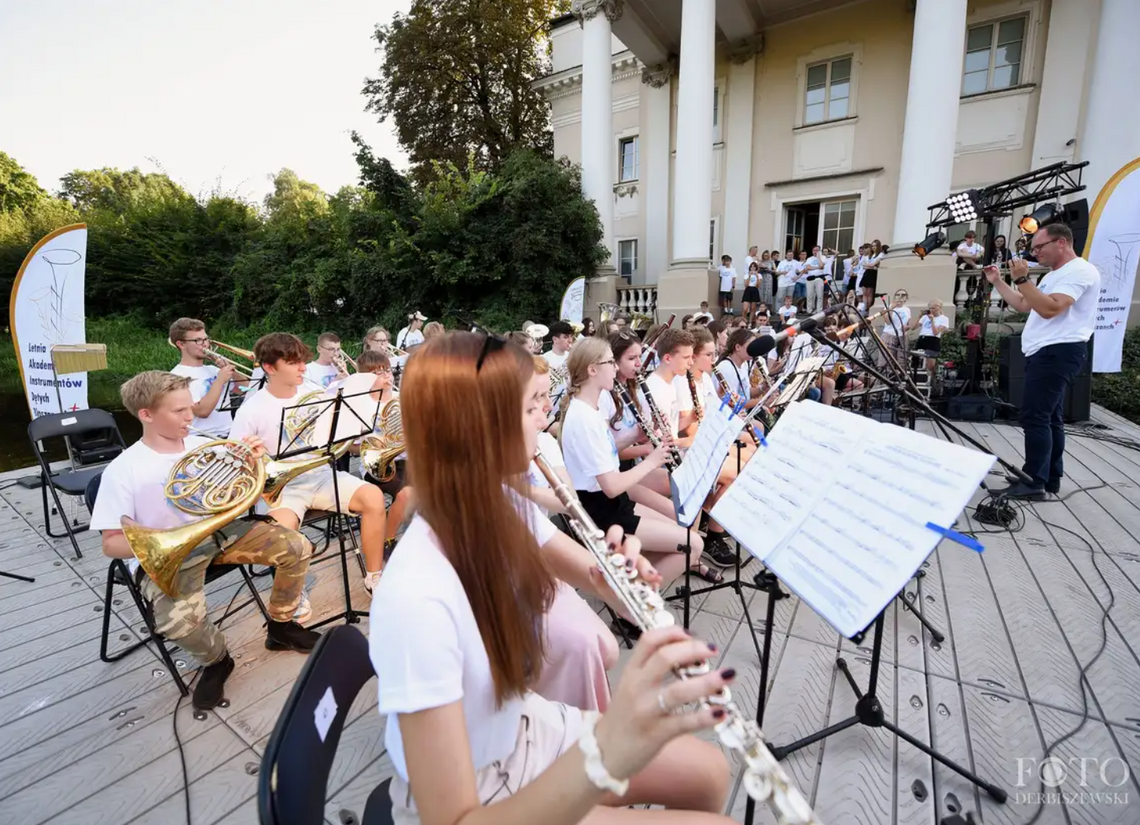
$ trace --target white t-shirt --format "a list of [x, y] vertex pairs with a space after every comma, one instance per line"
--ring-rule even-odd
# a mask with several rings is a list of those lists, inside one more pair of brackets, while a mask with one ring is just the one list
[[[428, 523], [416, 514], [398, 544], [372, 597], [369, 639], [370, 660], [378, 676], [378, 711], [387, 716], [384, 741], [396, 772], [407, 782], [407, 766], [397, 714], [412, 713], [442, 706], [461, 700], [473, 766], [477, 770], [504, 759], [514, 751], [524, 698], [514, 697], [497, 707], [489, 659], [465, 589]], [[540, 546], [549, 542], [557, 529], [533, 504], [518, 497], [517, 502]]]
[[560, 355], [551, 350], [542, 354], [542, 358], [550, 365], [551, 369], [557, 369], [563, 366], [567, 361], [569, 354], [569, 350], [566, 352]]
[[[682, 409], [680, 400], [681, 394], [678, 388], [677, 378], [667, 381], [655, 372], [645, 380], [651, 395], [659, 410], [669, 423], [671, 433], [675, 440], [679, 435], [679, 422]], [[686, 385], [684, 391], [685, 397], [689, 395]]]
[[[629, 407], [622, 403], [622, 416], [615, 427], [611, 427], [615, 437], [615, 442], [622, 442], [630, 432], [639, 428], [637, 422]], [[612, 419], [616, 411], [612, 395], [608, 392], [603, 392], [599, 397], [599, 410], [608, 423]], [[642, 395], [639, 390], [635, 395], [631, 395], [631, 399], [639, 406], [639, 411], [648, 424], [650, 417]]]
[[[674, 378], [672, 383], [675, 396], [677, 400], [678, 408], [679, 413], [693, 410], [694, 406], [692, 396], [687, 376], [681, 375]], [[698, 393], [700, 389], [698, 385]]]
[[813, 255], [809, 257], [803, 265], [803, 271], [805, 279], [809, 275], [819, 274], [823, 266], [823, 260]]
[[[208, 442], [207, 438], [189, 436], [183, 440], [183, 451], [175, 453], [158, 453], [139, 440], [125, 450], [108, 465], [102, 475], [94, 509], [90, 521], [90, 529], [95, 531], [120, 530], [122, 516], [129, 517], [143, 526], [156, 529], [171, 529], [197, 520], [201, 517], [184, 513], [169, 502], [164, 493], [165, 486], [173, 466], [188, 452]], [[138, 566], [137, 559], [131, 558], [127, 563], [132, 573]]]
[[785, 287], [792, 286], [796, 281], [797, 262], [789, 260], [785, 260], [780, 262], [777, 268], [778, 276], [778, 287]]
[[732, 291], [735, 287], [736, 272], [734, 268], [721, 265], [719, 268], [720, 278], [720, 291], [725, 292]]
[[310, 363], [306, 366], [305, 373], [305, 381], [323, 389], [328, 389], [336, 380], [338, 373], [338, 369], [335, 364], [323, 365], [316, 361]]
[[806, 278], [808, 274], [806, 261], [793, 261], [794, 266], [793, 283], [800, 283]]
[[749, 268], [745, 277], [745, 283], [747, 287], [758, 287], [759, 285], [761, 275], [759, 271], [753, 271]]
[[[551, 467], [556, 469], [565, 466], [561, 449], [556, 438], [548, 432], [541, 432], [538, 434], [537, 445], [538, 449]], [[528, 480], [532, 486], [550, 488], [549, 484], [534, 460], [531, 460], [528, 470]]]
[[750, 384], [748, 380], [748, 366], [738, 368], [730, 359], [724, 359], [714, 367], [716, 372], [723, 377], [730, 391], [736, 395], [738, 400], [750, 398]]
[[[193, 401], [198, 402], [209, 392], [218, 377], [219, 369], [213, 365], [192, 366], [179, 363], [170, 372], [174, 374], [191, 378], [189, 388]], [[229, 389], [227, 388], [220, 394], [215, 407], [208, 416], [202, 418], [195, 416], [193, 427], [197, 430], [221, 438], [228, 437], [233, 418], [230, 412], [221, 410], [229, 399]]]
[[919, 326], [920, 336], [935, 337], [939, 337], [949, 329], [950, 324], [947, 316], [941, 314], [932, 318], [929, 314], [923, 314], [919, 320]]
[[959, 256], [964, 255], [973, 256], [975, 259], [980, 257], [983, 253], [983, 248], [979, 243], [970, 244], [963, 240], [957, 247], [953, 256], [957, 260]]
[[597, 492], [601, 489], [596, 476], [609, 472], [616, 472], [620, 470], [618, 451], [613, 432], [608, 424], [608, 417], [579, 398], [573, 398], [570, 403], [562, 427], [562, 443], [566, 468], [576, 490], [588, 492]]
[[745, 259], [744, 266], [744, 272], [746, 273], [750, 271], [751, 265], [753, 262], [760, 263], [760, 259], [754, 257], [748, 254]]
[[1073, 305], [1055, 317], [1048, 319], [1031, 310], [1022, 334], [1022, 349], [1025, 356], [1031, 356], [1043, 347], [1060, 343], [1085, 342], [1094, 334], [1101, 277], [1096, 267], [1084, 259], [1078, 257], [1061, 267], [1046, 274], [1037, 287], [1046, 294], [1063, 294], [1075, 299]]
[[822, 259], [823, 273], [830, 278], [834, 273], [834, 267], [836, 259], [835, 256], [827, 256]]
[[714, 410], [720, 403], [720, 399], [717, 393], [714, 381], [712, 377], [709, 373], [703, 373], [700, 379], [697, 383], [698, 393], [701, 393], [701, 399], [706, 412], [710, 409], [710, 405]]
[[790, 306], [781, 306], [777, 311], [781, 318], [787, 323], [796, 316], [798, 309], [794, 304]]
[[395, 346], [401, 349], [406, 349], [409, 347], [419, 345], [424, 342], [424, 338], [422, 330], [409, 331], [409, 327], [405, 327], [399, 331], [396, 341]]
[[855, 266], [857, 262], [857, 258], [847, 258], [843, 260], [844, 272], [844, 284], [848, 283], [853, 275]]
[[[267, 388], [246, 399], [235, 414], [231, 431], [230, 438], [238, 440], [250, 435], [254, 435], [260, 438], [268, 454], [273, 457], [287, 449], [291, 452], [302, 447], [300, 439], [290, 447], [291, 438], [284, 434], [281, 424], [283, 411], [296, 405], [302, 396], [321, 389], [310, 384], [302, 384], [290, 398], [279, 398]], [[313, 407], [314, 413], [321, 408]]]
[[882, 331], [882, 335], [887, 336], [893, 336], [900, 335], [905, 338], [907, 329], [910, 322], [911, 314], [909, 307], [905, 307], [893, 308], [888, 315]]

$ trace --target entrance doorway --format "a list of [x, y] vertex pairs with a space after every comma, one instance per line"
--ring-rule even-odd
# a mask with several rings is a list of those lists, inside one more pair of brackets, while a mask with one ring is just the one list
[[796, 254], [805, 249], [810, 253], [812, 248], [817, 245], [833, 249], [842, 254], [854, 246], [856, 216], [858, 204], [857, 198], [849, 198], [814, 202], [789, 204], [785, 206], [785, 234], [784, 251], [791, 249]]

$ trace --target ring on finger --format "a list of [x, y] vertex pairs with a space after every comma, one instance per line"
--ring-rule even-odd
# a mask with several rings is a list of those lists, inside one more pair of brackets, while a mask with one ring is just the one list
[[664, 692], [663, 690], [658, 692], [657, 697], [657, 703], [662, 715], [669, 715], [673, 712], [666, 703]]

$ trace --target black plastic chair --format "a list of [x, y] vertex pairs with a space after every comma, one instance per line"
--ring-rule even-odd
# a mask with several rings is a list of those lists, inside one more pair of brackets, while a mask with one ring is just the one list
[[[69, 537], [77, 559], [83, 557], [74, 534], [87, 530], [89, 525], [73, 527], [68, 521], [62, 506], [59, 493], [80, 497], [84, 495], [90, 480], [101, 474], [105, 466], [88, 467], [53, 472], [50, 468], [43, 442], [55, 438], [67, 439], [73, 444], [85, 441], [110, 442], [112, 448], [116, 446], [120, 452], [127, 447], [112, 415], [105, 410], [89, 409], [43, 416], [35, 419], [28, 425], [28, 435], [41, 470], [41, 487], [45, 527], [48, 536], [55, 538]], [[64, 524], [65, 534], [56, 534], [51, 531], [48, 498], [49, 490], [55, 504], [55, 509]], [[99, 457], [108, 460], [119, 453], [103, 445]]]
[[[267, 744], [258, 775], [258, 804], [260, 825], [317, 825], [324, 822], [328, 780], [348, 713], [356, 697], [374, 675], [369, 656], [367, 638], [352, 625], [339, 625], [323, 635], [309, 656], [284, 706]], [[391, 825], [391, 806], [388, 795], [389, 781], [385, 781], [370, 794], [360, 825]], [[323, 737], [313, 719], [323, 719], [317, 708], [329, 693], [337, 706]]]
[[[150, 642], [154, 642], [156, 650], [168, 669], [177, 687], [183, 696], [189, 695], [189, 691], [165, 643], [165, 637], [156, 630], [152, 606], [143, 594], [138, 579], [130, 570], [123, 559], [112, 559], [109, 565], [105, 592], [100, 647], [100, 659], [107, 663], [113, 663]], [[108, 653], [110, 626], [115, 586], [126, 587], [144, 621], [147, 631], [147, 637], [114, 653]], [[215, 622], [220, 626], [225, 619], [243, 609], [252, 603], [256, 603], [265, 620], [269, 621], [268, 612], [248, 569], [244, 565], [214, 564], [207, 569], [205, 580], [207, 584], [236, 570], [240, 572], [253, 597], [231, 607]], [[89, 511], [93, 513], [102, 475], [95, 475], [89, 482], [84, 494], [85, 501]]]

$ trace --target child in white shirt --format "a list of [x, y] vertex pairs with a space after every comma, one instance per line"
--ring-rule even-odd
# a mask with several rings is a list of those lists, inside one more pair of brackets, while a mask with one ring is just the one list
[[180, 318], [171, 325], [168, 340], [180, 351], [181, 359], [171, 372], [191, 379], [189, 387], [194, 403], [194, 428], [196, 432], [220, 438], [227, 438], [232, 422], [232, 414], [225, 408], [229, 400], [231, 384], [235, 390], [242, 390], [246, 383], [229, 361], [222, 358], [219, 366], [206, 363], [207, 357], [217, 359], [216, 355], [211, 355], [210, 342], [204, 323], [196, 319]]
[[342, 363], [338, 357], [341, 350], [341, 342], [339, 337], [334, 333], [327, 332], [320, 335], [317, 342], [317, 359], [307, 365], [305, 371], [305, 380], [309, 383], [324, 389], [334, 388], [347, 377], [347, 373], [342, 367]]
[[736, 273], [732, 265], [732, 257], [726, 254], [722, 256], [720, 270], [719, 298], [722, 315], [732, 313], [733, 292], [736, 286]]

